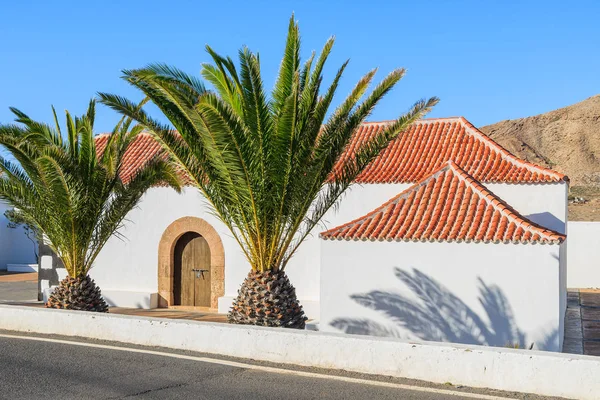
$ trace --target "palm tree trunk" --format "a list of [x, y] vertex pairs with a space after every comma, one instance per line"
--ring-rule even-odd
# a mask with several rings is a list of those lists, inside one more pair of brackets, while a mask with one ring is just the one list
[[68, 276], [60, 282], [59, 286], [54, 291], [45, 305], [46, 308], [52, 308], [88, 311], [104, 312], [108, 312], [108, 306], [102, 297], [100, 288], [95, 283], [88, 275], [75, 278]]
[[284, 271], [269, 271], [263, 272], [251, 271], [243, 283], [228, 315], [229, 323], [304, 329], [307, 318], [296, 296], [295, 289], [288, 278]]

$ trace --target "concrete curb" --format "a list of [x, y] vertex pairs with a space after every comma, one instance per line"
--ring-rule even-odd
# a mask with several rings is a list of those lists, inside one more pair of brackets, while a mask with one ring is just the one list
[[523, 350], [490, 348], [481, 346], [451, 345], [432, 342], [407, 342], [396, 339], [230, 325], [226, 324], [43, 309], [19, 306], [0, 305], [0, 329], [81, 337], [202, 352], [264, 361], [352, 371], [364, 373], [416, 379], [439, 383], [449, 382], [469, 386], [580, 399], [598, 399], [600, 392], [600, 358], [586, 356]]

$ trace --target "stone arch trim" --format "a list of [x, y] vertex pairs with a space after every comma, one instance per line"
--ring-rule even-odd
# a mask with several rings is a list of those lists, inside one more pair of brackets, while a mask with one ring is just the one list
[[225, 260], [223, 244], [219, 235], [216, 231], [213, 226], [201, 218], [188, 216], [179, 219], [170, 224], [164, 232], [159, 243], [158, 256], [158, 307], [165, 308], [173, 305], [174, 263], [174, 252], [175, 246], [179, 238], [184, 234], [188, 232], [195, 232], [203, 236], [209, 246], [211, 254], [211, 309], [218, 309], [218, 298], [224, 295], [224, 268]]

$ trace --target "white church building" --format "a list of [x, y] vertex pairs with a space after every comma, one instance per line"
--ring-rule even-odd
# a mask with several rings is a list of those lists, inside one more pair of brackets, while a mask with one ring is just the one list
[[[308, 317], [320, 321], [324, 330], [350, 331], [328, 323], [341, 318], [364, 317], [360, 304], [352, 305], [351, 296], [379, 290], [381, 285], [399, 280], [398, 274], [423, 273], [456, 294], [465, 293], [464, 303], [470, 311], [477, 312], [478, 291], [484, 284], [490, 290], [500, 286], [525, 329], [541, 329], [544, 323], [550, 324], [548, 330], [561, 328], [566, 295], [565, 266], [568, 178], [557, 172], [519, 159], [494, 142], [462, 117], [421, 120], [389, 145], [361, 174], [335, 210], [331, 209], [285, 268]], [[111, 238], [90, 271], [110, 305], [145, 308], [191, 306], [226, 313], [250, 267], [225, 226], [209, 211], [207, 203], [196, 189], [187, 186], [181, 194], [165, 187], [154, 187], [145, 194], [139, 206], [130, 213], [122, 233], [125, 239]], [[431, 236], [364, 237], [358, 236], [340, 242], [320, 233], [362, 218], [405, 191], [429, 185], [433, 175], [445, 171], [463, 182], [472, 182], [470, 188], [491, 205], [490, 212], [470, 221], [471, 227], [462, 226], [457, 215], [469, 208], [469, 202], [451, 190], [436, 199], [442, 204], [452, 204], [452, 211], [437, 229], [433, 224], [443, 217], [436, 208], [431, 210], [432, 226], [421, 227]], [[124, 179], [147, 160], [163, 150], [149, 134], [140, 134], [127, 152]], [[542, 301], [552, 303], [550, 310], [528, 325], [524, 322], [534, 315], [533, 306], [520, 314], [517, 309], [530, 297], [538, 287]], [[346, 153], [350, 155], [356, 144], [385, 127], [388, 122], [369, 122], [360, 127]], [[452, 240], [456, 232], [483, 224], [499, 229], [497, 221], [503, 221], [502, 230], [513, 229], [512, 236], [504, 231], [490, 236], [485, 232], [472, 238], [462, 233]], [[409, 228], [420, 223], [428, 203], [413, 206], [411, 212], [395, 216]], [[187, 265], [186, 246], [199, 242], [206, 255], [202, 265]], [[182, 286], [191, 286], [203, 295], [182, 298]], [[53, 268], [48, 256], [42, 255], [41, 269]], [[346, 307], [346, 313], [330, 312], [332, 308]], [[96, 138], [100, 147], [106, 142], [106, 135]], [[40, 274], [42, 289], [50, 284]], [[553, 343], [546, 348], [556, 349], [558, 338]], [[529, 283], [514, 286], [522, 278]], [[543, 277], [533, 283], [536, 273]]]

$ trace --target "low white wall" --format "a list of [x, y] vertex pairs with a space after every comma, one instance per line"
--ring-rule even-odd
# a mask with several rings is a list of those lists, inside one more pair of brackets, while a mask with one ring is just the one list
[[16, 264], [8, 263], [7, 266], [7, 271], [12, 272], [28, 273], [29, 272], [38, 272], [38, 264]]
[[33, 244], [25, 235], [22, 228], [7, 228], [8, 221], [4, 215], [5, 211], [12, 208], [0, 200], [0, 270], [7, 270], [7, 264], [33, 264], [36, 262]]
[[148, 292], [122, 291], [106, 290], [102, 290], [102, 296], [108, 305], [112, 306], [134, 308], [138, 308], [149, 309], [158, 307], [158, 293]]
[[272, 362], [423, 380], [438, 383], [450, 382], [454, 384], [588, 400], [597, 399], [600, 392], [600, 358], [594, 357], [510, 349], [494, 349], [477, 346], [454, 345], [450, 346], [437, 343], [407, 342], [394, 339], [242, 326], [202, 322], [160, 319], [0, 305], [0, 328], [15, 331], [63, 335], [193, 351]]
[[600, 222], [589, 222], [569, 221], [568, 226], [568, 244], [569, 248], [567, 258], [567, 286], [571, 288], [600, 288]]
[[522, 348], [534, 344], [537, 349], [560, 351], [562, 346], [566, 291], [561, 275], [560, 262], [561, 245], [494, 244], [488, 243], [329, 241], [322, 240], [320, 330], [325, 331], [396, 337], [411, 340], [415, 339], [501, 346], [517, 344]]

